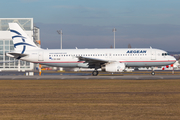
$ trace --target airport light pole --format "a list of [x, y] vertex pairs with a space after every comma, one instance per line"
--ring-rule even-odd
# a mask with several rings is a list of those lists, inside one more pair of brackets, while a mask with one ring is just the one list
[[62, 30], [57, 30], [57, 31], [60, 36], [60, 41], [61, 39], [60, 45], [61, 50], [62, 48], [62, 33], [63, 35]]
[[115, 48], [115, 32], [117, 31], [114, 27], [112, 31], [114, 32], [114, 50]]

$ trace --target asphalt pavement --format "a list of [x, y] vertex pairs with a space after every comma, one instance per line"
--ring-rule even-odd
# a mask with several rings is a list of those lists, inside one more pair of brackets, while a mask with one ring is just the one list
[[82, 79], [80, 80], [88, 79], [97, 80], [97, 79], [101, 80], [105, 80], [105, 79], [109, 80], [113, 79], [124, 80], [152, 80], [169, 79], [167, 80], [172, 79], [180, 79], [180, 75], [154, 75], [156, 76], [148, 75], [130, 75], [114, 76], [91, 76], [89, 75], [85, 76], [69, 75], [51, 75], [37, 76], [39, 75], [29, 76], [22, 75], [16, 76], [17, 75], [13, 76], [0, 76], [0, 80], [73, 80], [71, 79], [77, 80]]

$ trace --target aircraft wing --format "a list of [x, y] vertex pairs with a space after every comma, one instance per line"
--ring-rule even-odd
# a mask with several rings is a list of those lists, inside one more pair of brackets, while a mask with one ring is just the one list
[[107, 60], [95, 58], [90, 57], [92, 58], [88, 57], [86, 57], [78, 56], [77, 59], [78, 57], [79, 61], [84, 61], [84, 63], [88, 63], [90, 69], [91, 68], [101, 68], [101, 64], [102, 65], [106, 63], [112, 62], [116, 62], [117, 61]]
[[78, 56], [77, 59], [78, 57], [79, 61], [84, 61], [84, 63], [88, 63], [90, 69], [91, 68], [101, 68], [101, 64], [102, 65], [109, 62], [116, 62], [114, 61], [101, 59], [86, 57]]
[[100, 59], [87, 57], [78, 56], [77, 59], [78, 57], [79, 61], [85, 61], [85, 63], [107, 63], [111, 61]]

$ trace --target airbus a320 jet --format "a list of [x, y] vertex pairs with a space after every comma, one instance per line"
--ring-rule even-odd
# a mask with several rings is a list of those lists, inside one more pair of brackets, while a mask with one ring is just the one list
[[[137, 48], [130, 49], [132, 48], [122, 49], [42, 49], [38, 47], [22, 29], [17, 23], [9, 23], [9, 26], [14, 46], [14, 51], [12, 51], [8, 53], [6, 53], [7, 56], [22, 60], [27, 61], [34, 63], [38, 63], [44, 65], [59, 67], [66, 67], [91, 68], [95, 70], [92, 73], [93, 76], [97, 76], [99, 72], [96, 70], [100, 68], [103, 70], [101, 71], [112, 72], [124, 72], [126, 67], [147, 67], [164, 66], [169, 65], [175, 63], [176, 59], [168, 54], [166, 51], [158, 49], [148, 48], [141, 48], [135, 49]], [[155, 73], [153, 70], [151, 73], [153, 76]]]

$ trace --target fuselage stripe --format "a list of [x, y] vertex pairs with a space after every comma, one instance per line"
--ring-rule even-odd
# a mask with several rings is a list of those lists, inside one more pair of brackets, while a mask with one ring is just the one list
[[165, 61], [118, 61], [122, 63], [123, 62], [123, 63], [126, 62], [124, 63], [129, 62], [175, 62], [175, 60], [167, 60]]
[[[83, 63], [86, 61], [62, 61], [48, 62], [39, 61], [37, 62], [33, 62], [36, 63]], [[156, 62], [176, 62], [173, 60], [168, 60], [166, 61], [120, 61], [118, 62], [125, 63], [132, 63], [137, 62], [137, 63], [141, 62], [145, 63], [143, 62], [151, 62], [149, 63]]]

